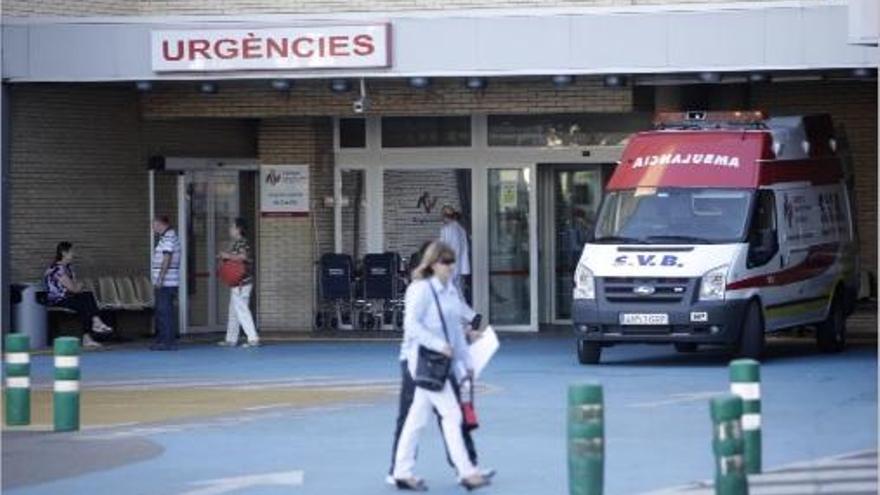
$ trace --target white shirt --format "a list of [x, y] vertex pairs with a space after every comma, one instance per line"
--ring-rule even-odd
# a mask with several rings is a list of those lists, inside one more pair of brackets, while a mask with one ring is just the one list
[[474, 368], [463, 329], [463, 323], [472, 321], [475, 315], [474, 311], [462, 301], [455, 286], [451, 283], [444, 285], [435, 277], [425, 280], [417, 280], [411, 283], [407, 289], [405, 299], [404, 337], [401, 346], [400, 360], [407, 360], [410, 372], [414, 377], [417, 364], [419, 346], [424, 346], [429, 349], [439, 352], [443, 350], [447, 342], [435, 300], [431, 290], [432, 285], [435, 290], [447, 325], [448, 343], [453, 348], [453, 369], [459, 374], [461, 369], [468, 370]]
[[453, 220], [447, 223], [442, 227], [439, 240], [450, 246], [455, 253], [456, 261], [454, 276], [467, 275], [471, 275], [471, 269], [469, 257], [469, 245], [466, 231], [458, 222]]
[[163, 282], [163, 287], [178, 287], [180, 277], [181, 247], [176, 232], [169, 227], [160, 237], [155, 247], [152, 258], [151, 269], [152, 280], [155, 285], [158, 280], [165, 254], [171, 254], [171, 261], [165, 275]]

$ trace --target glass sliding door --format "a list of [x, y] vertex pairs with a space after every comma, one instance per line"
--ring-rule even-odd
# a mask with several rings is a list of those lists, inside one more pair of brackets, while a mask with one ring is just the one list
[[488, 169], [488, 265], [488, 296], [490, 320], [493, 325], [506, 326], [532, 326], [532, 276], [532, 254], [531, 169], [527, 168]]
[[554, 321], [567, 321], [572, 319], [571, 309], [574, 273], [584, 246], [593, 227], [601, 199], [601, 171], [597, 166], [589, 169], [571, 170], [559, 169], [553, 170], [553, 221], [555, 236], [553, 255], [553, 287]]
[[190, 331], [201, 332], [221, 331], [225, 328], [228, 312], [229, 290], [217, 277], [217, 253], [228, 244], [229, 236], [228, 231], [232, 221], [242, 213], [239, 172], [192, 171], [185, 175], [185, 231], [180, 234], [186, 236], [187, 308], [186, 321]]

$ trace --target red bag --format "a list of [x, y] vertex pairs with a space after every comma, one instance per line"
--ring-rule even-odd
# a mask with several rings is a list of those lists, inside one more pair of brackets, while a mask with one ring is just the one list
[[466, 379], [462, 381], [461, 388], [461, 406], [463, 417], [463, 422], [465, 429], [472, 430], [479, 428], [479, 423], [475, 409], [474, 402], [474, 389], [472, 379]]
[[230, 287], [238, 287], [246, 276], [246, 267], [244, 261], [234, 260], [222, 260], [218, 269], [218, 275], [223, 283]]

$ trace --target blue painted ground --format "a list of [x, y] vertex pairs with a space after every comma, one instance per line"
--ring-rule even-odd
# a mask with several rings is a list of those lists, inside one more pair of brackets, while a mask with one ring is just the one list
[[[576, 363], [570, 338], [507, 338], [483, 379], [494, 391], [477, 398], [482, 427], [475, 434], [483, 465], [499, 469], [495, 483], [483, 493], [512, 494], [561, 494], [566, 492], [565, 401], [567, 384], [596, 379], [605, 386], [607, 445], [606, 493], [610, 495], [637, 493], [712, 477], [707, 396], [727, 389], [726, 360], [717, 354], [677, 355], [671, 347], [627, 346], [606, 350], [602, 366], [582, 367]], [[98, 494], [182, 494], [197, 487], [194, 482], [226, 477], [303, 469], [306, 483], [298, 488], [263, 487], [234, 493], [373, 494], [394, 493], [382, 480], [387, 466], [397, 397], [386, 395], [371, 403], [340, 409], [308, 411], [274, 410], [241, 424], [233, 414], [224, 425], [195, 420], [172, 432], [145, 434], [166, 450], [157, 458], [113, 469], [9, 491], [19, 495]], [[763, 367], [765, 467], [877, 447], [877, 346], [852, 347], [840, 356], [817, 355], [810, 343], [775, 345]], [[192, 346], [175, 353], [153, 353], [137, 350], [91, 353], [83, 357], [85, 382], [116, 380], [176, 379], [223, 380], [293, 378], [314, 376], [359, 379], [397, 379], [396, 343], [284, 343], [250, 350]], [[433, 425], [426, 431], [417, 469], [427, 480], [433, 493], [462, 493], [445, 462], [437, 428]], [[37, 382], [51, 379], [51, 357], [35, 357], [34, 374]]]

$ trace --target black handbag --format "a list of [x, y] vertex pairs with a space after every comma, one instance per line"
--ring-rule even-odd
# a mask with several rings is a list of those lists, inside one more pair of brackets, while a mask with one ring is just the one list
[[[439, 391], [443, 389], [449, 376], [452, 362], [451, 358], [439, 352], [427, 348], [423, 346], [419, 346], [418, 353], [418, 357], [414, 381], [416, 386], [431, 391]], [[446, 323], [438, 297], [434, 288], [428, 281], [429, 285], [431, 289], [440, 318], [447, 343], [449, 342], [449, 338]]]

